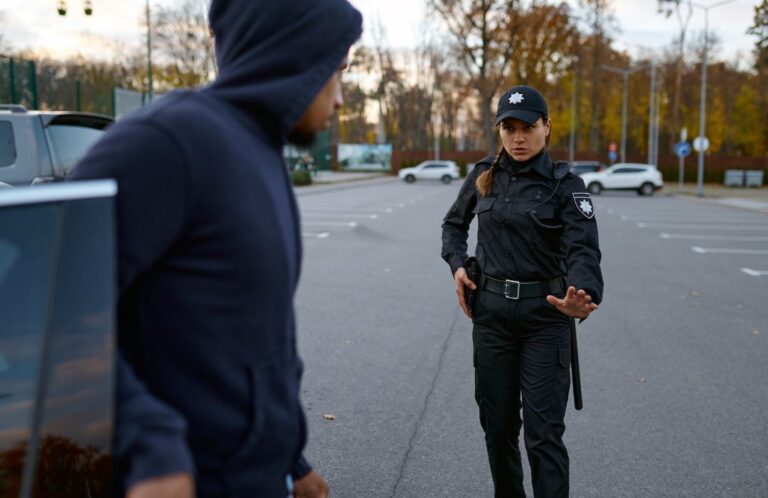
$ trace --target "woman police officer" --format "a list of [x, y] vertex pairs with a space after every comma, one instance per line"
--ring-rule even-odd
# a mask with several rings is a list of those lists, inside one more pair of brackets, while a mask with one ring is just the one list
[[[473, 321], [475, 393], [486, 443], [496, 497], [525, 497], [518, 438], [521, 425], [530, 464], [535, 497], [568, 497], [569, 459], [563, 442], [564, 420], [570, 382], [570, 317], [585, 319], [600, 303], [603, 289], [597, 228], [591, 199], [581, 178], [568, 172], [568, 163], [553, 163], [546, 149], [551, 128], [546, 101], [538, 91], [527, 86], [515, 86], [500, 98], [495, 121], [503, 144], [497, 155], [480, 161], [470, 173], [442, 223], [442, 257], [451, 267], [461, 308]], [[479, 221], [476, 256], [483, 273], [477, 282], [470, 281], [465, 270], [469, 224], [475, 215]], [[464, 286], [477, 291], [476, 305], [470, 311], [464, 298]]]

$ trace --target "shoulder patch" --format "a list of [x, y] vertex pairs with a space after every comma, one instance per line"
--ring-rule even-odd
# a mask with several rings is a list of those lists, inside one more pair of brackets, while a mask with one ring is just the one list
[[587, 219], [592, 219], [594, 216], [594, 208], [590, 194], [586, 192], [582, 192], [578, 193], [572, 193], [573, 199], [578, 211]]

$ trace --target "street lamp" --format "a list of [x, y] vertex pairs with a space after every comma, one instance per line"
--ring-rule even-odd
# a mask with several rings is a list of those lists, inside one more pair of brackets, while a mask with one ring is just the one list
[[626, 162], [626, 136], [627, 114], [628, 77], [633, 73], [643, 70], [650, 66], [647, 64], [625, 69], [603, 64], [600, 67], [605, 70], [623, 75], [623, 88], [622, 111], [622, 127], [620, 153], [620, 162]]
[[707, 69], [708, 43], [708, 13], [710, 9], [734, 2], [737, 0], [724, 0], [707, 6], [691, 2], [688, 3], [693, 7], [703, 9], [705, 16], [704, 47], [703, 51], [702, 70], [700, 100], [700, 122], [698, 156], [697, 189], [697, 195], [702, 198], [703, 194], [704, 158], [705, 151], [704, 149], [705, 131], [706, 101]]
[[147, 34], [147, 67], [148, 71], [147, 82], [147, 92], [148, 100], [151, 101], [152, 99], [152, 92], [153, 82], [152, 73], [151, 50], [151, 22], [150, 7], [149, 0], [146, 0], [146, 12]]

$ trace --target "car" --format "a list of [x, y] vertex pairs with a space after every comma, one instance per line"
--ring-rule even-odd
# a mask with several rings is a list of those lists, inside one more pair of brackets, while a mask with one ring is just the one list
[[102, 136], [106, 129], [114, 120], [106, 115], [76, 112], [30, 111], [23, 106], [2, 104], [0, 108], [0, 182], [16, 186], [44, 183], [62, 180], [98, 139]]
[[586, 186], [589, 193], [595, 195], [599, 194], [604, 190], [635, 190], [640, 195], [652, 195], [663, 187], [663, 180], [661, 174], [655, 165], [632, 163], [618, 163], [601, 172], [584, 173], [580, 175]]
[[431, 160], [423, 162], [414, 167], [406, 168], [401, 169], [398, 173], [398, 177], [408, 183], [413, 183], [417, 180], [439, 180], [448, 185], [453, 180], [457, 180], [460, 178], [459, 169], [454, 161]]
[[603, 170], [603, 166], [600, 162], [596, 161], [572, 161], [570, 164], [569, 172], [579, 175], [590, 172], [597, 172]]

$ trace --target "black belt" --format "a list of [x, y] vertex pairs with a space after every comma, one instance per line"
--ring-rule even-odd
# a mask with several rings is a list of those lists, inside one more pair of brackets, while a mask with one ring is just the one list
[[491, 292], [503, 295], [508, 299], [515, 300], [523, 298], [539, 297], [563, 292], [564, 286], [560, 277], [548, 281], [530, 282], [521, 282], [514, 280], [501, 280], [485, 275], [483, 288]]

